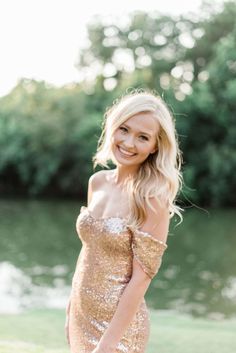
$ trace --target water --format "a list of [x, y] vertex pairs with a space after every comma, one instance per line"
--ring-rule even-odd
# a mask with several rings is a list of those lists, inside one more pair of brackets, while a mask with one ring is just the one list
[[[59, 201], [17, 201], [1, 201], [0, 206], [0, 311], [5, 313], [18, 312], [28, 308], [65, 308], [70, 292], [72, 279], [81, 244], [76, 232], [75, 223], [81, 206], [81, 202]], [[175, 310], [197, 316], [219, 319], [236, 316], [236, 258], [235, 254], [236, 242], [236, 233], [235, 210], [210, 210], [188, 209], [184, 214], [184, 221], [180, 226], [175, 227], [177, 221], [172, 220], [168, 240], [168, 249], [164, 256], [162, 266], [157, 276], [153, 279], [146, 295], [148, 306], [158, 309]]]

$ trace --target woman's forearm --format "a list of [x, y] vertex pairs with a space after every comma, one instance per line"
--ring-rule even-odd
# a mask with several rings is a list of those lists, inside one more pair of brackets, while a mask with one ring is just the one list
[[118, 305], [115, 313], [107, 329], [104, 333], [99, 342], [99, 346], [109, 348], [112, 352], [116, 347], [129, 325], [132, 321], [144, 297], [146, 291], [151, 281], [148, 277], [141, 281], [136, 279], [131, 279], [129, 283], [125, 289], [122, 295]]

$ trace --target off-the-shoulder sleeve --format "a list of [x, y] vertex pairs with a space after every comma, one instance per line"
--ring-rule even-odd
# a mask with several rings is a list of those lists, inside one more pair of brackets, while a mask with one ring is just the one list
[[132, 231], [132, 248], [133, 254], [143, 269], [148, 275], [152, 279], [156, 275], [161, 265], [163, 253], [167, 248], [167, 244], [153, 237], [150, 233], [139, 230], [135, 229], [137, 230]]

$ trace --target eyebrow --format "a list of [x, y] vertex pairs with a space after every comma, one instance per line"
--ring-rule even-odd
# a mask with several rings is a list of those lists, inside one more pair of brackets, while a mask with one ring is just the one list
[[[144, 134], [150, 137], [151, 138], [152, 137], [149, 133], [140, 131], [139, 133]], [[127, 126], [125, 127], [130, 128], [130, 126], [124, 123], [121, 125]]]

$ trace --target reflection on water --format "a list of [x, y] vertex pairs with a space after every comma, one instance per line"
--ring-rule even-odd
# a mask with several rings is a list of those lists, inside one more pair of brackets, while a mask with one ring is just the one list
[[[10, 263], [6, 262], [2, 262], [0, 265], [0, 313], [18, 313], [29, 307], [34, 308], [43, 308], [41, 307], [58, 308], [65, 307], [68, 299], [68, 294], [70, 291], [70, 287], [66, 285], [64, 278], [57, 277], [62, 273], [64, 274], [68, 272], [67, 266], [55, 266], [55, 268], [48, 269], [47, 267], [43, 267], [37, 266], [31, 269], [31, 275], [28, 275], [21, 270]], [[41, 286], [33, 283], [32, 278], [35, 275], [43, 275], [47, 271], [55, 276], [50, 286]]]
[[[75, 224], [80, 207], [80, 203], [56, 201], [1, 201], [0, 209], [0, 312], [17, 312], [32, 307], [50, 307], [65, 308], [70, 292], [72, 279], [78, 255], [81, 247], [81, 243], [76, 233]], [[168, 241], [168, 250], [164, 256], [161, 270], [152, 282], [146, 295], [146, 299], [149, 306], [155, 308], [176, 310], [189, 313], [195, 316], [205, 316], [215, 319], [236, 316], [236, 258], [234, 252], [236, 241], [234, 236], [235, 232], [234, 210], [211, 210], [207, 212], [196, 210], [189, 210], [184, 213], [184, 222], [175, 229], [176, 222], [172, 220]]]

